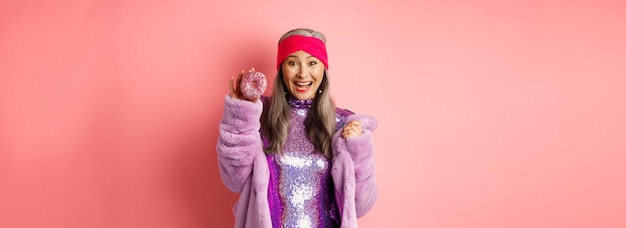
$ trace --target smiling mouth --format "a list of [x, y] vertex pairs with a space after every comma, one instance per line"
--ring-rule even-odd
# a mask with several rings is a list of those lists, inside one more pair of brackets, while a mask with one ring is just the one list
[[311, 86], [313, 82], [296, 82], [295, 85], [296, 85], [296, 89], [301, 92], [307, 91]]

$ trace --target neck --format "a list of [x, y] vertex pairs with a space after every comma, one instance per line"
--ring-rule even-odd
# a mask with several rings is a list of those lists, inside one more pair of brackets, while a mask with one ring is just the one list
[[294, 108], [298, 108], [303, 109], [303, 108], [310, 109], [313, 103], [313, 98], [308, 99], [304, 100], [300, 100], [288, 94], [287, 99], [290, 105]]

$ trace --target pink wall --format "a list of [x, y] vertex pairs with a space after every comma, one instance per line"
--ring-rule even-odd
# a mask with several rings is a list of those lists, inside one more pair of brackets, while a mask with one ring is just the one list
[[0, 227], [232, 227], [231, 207], [236, 199], [219, 181], [214, 148], [227, 78], [251, 66], [273, 76], [276, 39], [286, 30], [301, 26], [319, 29], [327, 34], [334, 96], [339, 106], [378, 116], [381, 128], [375, 133], [377, 150], [377, 174], [381, 197], [373, 210], [359, 221], [362, 227], [626, 227], [626, 89], [626, 5], [624, 1], [520, 1], [511, 4], [498, 1], [407, 1], [403, 3], [351, 1], [229, 1], [117, 1], [101, 0], [37, 1], [0, 0]]

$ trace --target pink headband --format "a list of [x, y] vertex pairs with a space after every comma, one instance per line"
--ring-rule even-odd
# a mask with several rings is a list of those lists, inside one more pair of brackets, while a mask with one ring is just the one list
[[326, 50], [325, 45], [323, 41], [315, 37], [311, 37], [299, 35], [293, 35], [286, 38], [281, 41], [278, 48], [277, 63], [277, 69], [279, 69], [284, 59], [294, 52], [302, 50], [310, 54], [320, 60], [324, 65], [327, 70], [328, 68], [328, 62]]

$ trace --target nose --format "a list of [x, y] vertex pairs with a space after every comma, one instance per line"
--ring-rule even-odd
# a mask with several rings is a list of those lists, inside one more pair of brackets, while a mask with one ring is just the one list
[[296, 76], [300, 78], [306, 78], [304, 77], [308, 76], [308, 67], [305, 65], [301, 65], [298, 70], [298, 72]]

